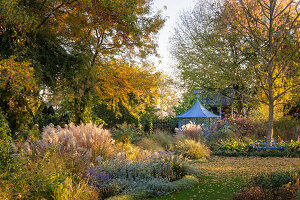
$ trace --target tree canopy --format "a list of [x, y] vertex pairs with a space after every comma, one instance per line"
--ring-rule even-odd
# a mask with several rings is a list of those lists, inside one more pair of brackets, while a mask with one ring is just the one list
[[[47, 95], [47, 104], [54, 106], [76, 123], [90, 119], [92, 108], [99, 103], [107, 103], [111, 109], [117, 109], [119, 101], [129, 112], [136, 113], [142, 111], [149, 100], [157, 98], [160, 74], [154, 72], [153, 67], [146, 61], [149, 55], [156, 55], [156, 35], [165, 22], [160, 12], [154, 13], [151, 8], [152, 0], [126, 0], [122, 1], [96, 0], [0, 0], [0, 46], [1, 72], [0, 76], [1, 86], [7, 90], [8, 87], [3, 85], [7, 80], [9, 75], [3, 72], [10, 70], [12, 74], [17, 73], [19, 68], [11, 62], [16, 61], [21, 69], [31, 69], [19, 75], [27, 78], [18, 80], [19, 87], [10, 87], [10, 91], [15, 94], [20, 94], [21, 89], [27, 95], [26, 100], [31, 96], [39, 97], [39, 92]], [[6, 98], [1, 98], [1, 109], [5, 112], [10, 109], [17, 116], [17, 112], [13, 107], [7, 108]], [[37, 103], [35, 108], [28, 108], [33, 115], [39, 104]], [[45, 101], [46, 95], [38, 100]], [[5, 91], [1, 89], [1, 95], [5, 95]], [[9, 101], [13, 101], [12, 97], [8, 95]]]
[[199, 3], [194, 10], [183, 14], [172, 38], [173, 44], [173, 54], [178, 62], [177, 67], [180, 71], [181, 76], [186, 85], [191, 88], [198, 88], [213, 91], [224, 91], [227, 87], [235, 91], [233, 97], [237, 100], [242, 103], [245, 98], [249, 101], [261, 102], [269, 106], [269, 115], [268, 136], [273, 136], [273, 121], [274, 109], [282, 108], [282, 105], [295, 100], [296, 95], [299, 89], [299, 2], [292, 0], [287, 1], [259, 0], [229, 0], [203, 4]]

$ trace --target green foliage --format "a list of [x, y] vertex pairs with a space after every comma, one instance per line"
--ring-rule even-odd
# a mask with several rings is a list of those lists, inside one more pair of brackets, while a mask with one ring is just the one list
[[14, 161], [12, 155], [12, 150], [13, 152], [12, 145], [12, 139], [10, 135], [10, 129], [5, 117], [1, 111], [0, 112], [0, 170], [5, 170], [10, 171], [10, 170], [13, 166]]
[[182, 114], [183, 113], [190, 109], [192, 105], [196, 102], [195, 98], [195, 94], [191, 92], [193, 91], [191, 90], [187, 90], [190, 92], [188, 92], [184, 95], [183, 96], [182, 102], [180, 102], [180, 104], [174, 108], [175, 110], [176, 115]]
[[206, 144], [214, 151], [216, 151], [219, 145], [219, 142], [222, 140], [231, 140], [235, 138], [235, 133], [232, 129], [232, 126], [229, 125], [226, 130], [226, 126], [225, 125], [221, 125], [221, 127], [216, 131], [210, 134], [206, 137]]
[[299, 135], [300, 123], [299, 119], [293, 118], [290, 116], [283, 116], [278, 120], [274, 121], [274, 135], [277, 136], [283, 137], [287, 137], [288, 140], [292, 139], [293, 140], [298, 140]]
[[173, 178], [172, 176], [171, 181], [177, 180], [182, 178], [184, 175], [188, 174], [189, 170], [188, 172], [182, 161], [182, 158], [177, 156], [170, 156], [166, 158], [167, 162], [171, 163], [173, 174]]
[[12, 56], [7, 59], [0, 59], [0, 109], [7, 115], [10, 128], [13, 132], [18, 131], [26, 131], [32, 122], [33, 113], [36, 109], [37, 100], [38, 92], [38, 87], [36, 79], [34, 74], [34, 70], [30, 62], [26, 61], [20, 61], [20, 57]]
[[148, 137], [151, 139], [160, 146], [164, 148], [164, 150], [168, 151], [169, 150], [173, 150], [176, 140], [177, 139], [172, 136], [172, 135], [167, 132], [156, 132], [152, 134]]
[[[188, 175], [187, 175], [182, 178], [182, 179], [174, 181], [175, 182], [169, 182], [168, 184], [160, 185], [159, 184], [160, 188], [156, 188], [160, 191], [161, 196], [163, 196], [172, 192], [178, 191], [183, 189], [187, 189], [192, 187], [198, 184], [199, 183], [198, 179], [192, 176]], [[134, 200], [145, 199], [150, 197], [154, 195], [153, 194], [151, 191], [137, 191], [132, 194], [128, 195], [124, 195], [114, 196], [107, 199], [108, 200]]]
[[290, 171], [278, 171], [252, 178], [249, 184], [249, 186], [258, 186], [265, 189], [271, 189], [278, 188], [284, 185], [289, 183], [294, 184], [298, 181], [299, 181], [300, 175], [298, 171], [292, 170]]
[[171, 132], [175, 132], [175, 128], [179, 127], [178, 126], [178, 119], [171, 115], [170, 115], [166, 117], [167, 122], [168, 120], [169, 130]]
[[293, 156], [300, 156], [300, 139], [299, 139], [296, 141], [291, 140], [290, 142], [287, 142], [287, 149], [288, 155]]
[[[216, 144], [214, 145], [215, 147], [213, 154], [217, 155], [230, 156], [251, 156], [252, 154], [252, 140], [249, 138], [243, 138], [243, 140], [229, 139], [221, 140]], [[299, 140], [295, 141], [291, 140], [292, 141], [287, 141], [287, 151], [277, 150], [267, 149], [269, 150], [255, 150], [255, 156], [259, 156], [266, 157], [271, 156], [286, 157], [284, 156], [293, 157], [299, 157], [300, 155], [300, 142]]]
[[181, 80], [191, 93], [195, 89], [199, 89], [217, 92], [221, 92], [225, 93], [229, 89], [237, 91], [235, 94], [228, 94], [235, 99], [240, 100], [247, 91], [246, 89], [247, 81], [243, 75], [243, 66], [244, 60], [236, 50], [243, 44], [239, 40], [239, 35], [234, 33], [228, 34], [223, 34], [226, 30], [226, 26], [221, 18], [218, 14], [221, 9], [219, 11], [219, 5], [205, 1], [201, 1], [201, 7], [195, 6], [192, 10], [186, 11], [181, 15], [173, 33], [171, 43], [173, 47], [171, 50], [172, 55], [176, 58], [177, 62], [176, 66], [179, 71]]
[[143, 126], [145, 132], [150, 134], [151, 132], [152, 134], [153, 128], [153, 121], [154, 121], [156, 116], [155, 115], [154, 113], [155, 111], [154, 107], [150, 106], [146, 106], [145, 112], [142, 116], [141, 119], [141, 123]]
[[[197, 182], [197, 179], [191, 176], [187, 177], [184, 177], [187, 173], [180, 157], [167, 154], [161, 152], [158, 157], [153, 158], [147, 162], [148, 161], [131, 162], [116, 160], [107, 161], [102, 163], [97, 167], [89, 172], [91, 183], [96, 186], [102, 191], [110, 191], [110, 194], [99, 194], [102, 196], [108, 197], [117, 194], [132, 194], [136, 195], [139, 194], [145, 197], [161, 196], [180, 189], [189, 187]], [[111, 197], [113, 200], [118, 197]], [[106, 188], [104, 190], [100, 188]]]
[[[1, 7], [0, 14], [0, 97], [0, 106], [5, 113], [10, 115], [8, 119], [12, 131], [29, 130], [34, 123], [38, 123], [42, 127], [51, 123], [58, 125], [72, 121], [77, 124], [92, 122], [98, 124], [103, 123], [102, 119], [106, 117], [103, 113], [94, 117], [92, 110], [94, 106], [100, 103], [115, 111], [125, 108], [127, 113], [135, 114], [134, 118], [138, 119], [145, 107], [151, 98], [156, 99], [160, 82], [160, 73], [154, 72], [153, 68], [144, 59], [151, 54], [156, 54], [156, 46], [155, 36], [165, 21], [160, 12], [154, 13], [151, 8], [151, 1], [126, 0], [121, 2], [117, 1], [36, 1], [4, 0], [0, 2]], [[48, 104], [56, 105], [61, 108], [61, 114], [53, 116], [36, 116], [36, 122], [31, 123], [36, 110], [31, 108], [41, 103], [43, 99]], [[33, 96], [38, 97], [39, 92], [44, 92], [43, 98], [36, 98], [37, 102], [32, 102]], [[40, 86], [31, 91], [30, 86]], [[142, 64], [134, 62], [142, 58]], [[16, 70], [19, 66], [26, 71]], [[20, 128], [18, 123], [23, 123]], [[134, 121], [124, 120], [132, 123]], [[35, 82], [29, 85], [28, 82]]]
[[233, 200], [252, 199], [256, 199], [277, 200], [284, 199], [288, 200], [291, 199], [295, 199], [300, 186], [299, 183], [299, 172], [293, 170], [289, 171], [278, 171], [263, 175], [255, 177], [250, 180], [250, 183], [234, 196]]
[[138, 120], [136, 116], [132, 115], [132, 113], [131, 113], [120, 103], [118, 104], [118, 108], [114, 110], [106, 103], [101, 103], [103, 104], [97, 104], [93, 107], [92, 111], [92, 115], [94, 115], [104, 120], [105, 122], [105, 126], [110, 127], [108, 128], [115, 127], [119, 124], [125, 124], [123, 123], [131, 124], [135, 124], [137, 127], [138, 123]]
[[252, 142], [246, 143], [242, 142], [244, 141], [234, 140], [221, 140], [221, 141], [218, 147], [217, 151], [226, 153], [239, 152], [251, 152], [252, 150]]
[[135, 143], [139, 141], [140, 141], [143, 136], [143, 132], [139, 128], [132, 124], [123, 123], [123, 124], [117, 126], [116, 128], [112, 129], [112, 137], [117, 140], [123, 143]]
[[89, 199], [96, 198], [97, 196], [93, 188], [88, 186], [86, 180], [76, 178], [78, 175], [71, 174], [68, 167], [72, 168], [71, 166], [66, 164], [64, 159], [52, 149], [51, 149], [41, 156], [43, 157], [36, 158], [25, 163], [18, 171], [8, 174], [6, 177], [2, 174], [0, 178], [0, 197], [10, 199], [20, 198], [23, 199], [59, 199], [70, 200], [75, 198], [82, 199]]
[[149, 137], [146, 137], [142, 138], [140, 142], [137, 143], [137, 145], [143, 149], [153, 151], [165, 150], [165, 148], [164, 148], [153, 139]]

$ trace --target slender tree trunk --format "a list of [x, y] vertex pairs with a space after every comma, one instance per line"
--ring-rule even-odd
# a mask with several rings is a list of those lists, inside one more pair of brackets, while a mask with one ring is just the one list
[[269, 102], [269, 114], [268, 127], [268, 131], [267, 136], [269, 137], [273, 137], [273, 125], [274, 109], [274, 104], [273, 102]]
[[75, 122], [73, 122], [77, 125], [78, 125], [82, 122], [83, 118], [83, 111], [84, 109], [82, 107], [81, 97], [75, 97], [75, 101], [74, 102], [75, 106], [74, 110], [75, 108]]
[[272, 57], [274, 52], [273, 51], [273, 21], [274, 11], [276, 3], [276, 1], [272, 0], [270, 0], [270, 5], [269, 24], [268, 37], [269, 47], [269, 51], [268, 70], [268, 87], [269, 97], [268, 95], [269, 112], [268, 129], [267, 136], [269, 137], [273, 137], [273, 126], [274, 108], [274, 97], [273, 99], [274, 94], [273, 87], [274, 87], [273, 80], [273, 57]]

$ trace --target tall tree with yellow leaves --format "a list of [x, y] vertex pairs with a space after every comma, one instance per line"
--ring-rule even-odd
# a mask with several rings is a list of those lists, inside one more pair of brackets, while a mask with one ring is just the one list
[[[0, 19], [1, 23], [0, 36], [1, 47], [0, 58], [7, 58], [11, 55], [18, 55], [19, 59], [31, 59], [37, 76], [42, 86], [46, 86], [47, 90], [54, 96], [61, 93], [60, 97], [69, 103], [66, 109], [71, 109], [75, 116], [75, 122], [80, 123], [83, 119], [91, 101], [97, 96], [105, 100], [109, 97], [114, 97], [112, 102], [116, 102], [116, 98], [121, 90], [133, 92], [127, 89], [126, 84], [133, 84], [128, 88], [144, 88], [136, 87], [139, 83], [141, 87], [143, 82], [132, 82], [127, 83], [120, 87], [118, 93], [112, 94], [110, 93], [105, 97], [97, 91], [97, 87], [104, 91], [116, 92], [115, 88], [109, 91], [109, 87], [114, 87], [114, 83], [110, 84], [108, 79], [102, 80], [98, 78], [100, 73], [111, 73], [110, 77], [118, 73], [120, 62], [127, 63], [121, 69], [130, 71], [132, 66], [136, 71], [131, 73], [138, 77], [140, 69], [145, 58], [150, 54], [156, 54], [156, 34], [163, 24], [164, 20], [159, 13], [153, 13], [151, 9], [152, 0], [125, 0], [121, 1], [103, 0], [35, 0], [31, 1], [25, 0], [1, 0]], [[120, 95], [118, 101], [128, 102], [124, 95]], [[157, 76], [151, 72], [146, 70], [149, 76]], [[119, 74], [118, 78], [122, 79], [123, 74]], [[138, 65], [134, 60], [141, 60]], [[106, 63], [113, 63], [117, 66], [111, 65]], [[153, 80], [150, 84], [155, 83]]]
[[269, 137], [273, 137], [273, 123], [274, 109], [285, 101], [291, 98], [292, 94], [299, 90], [300, 83], [299, 76], [299, 55], [300, 35], [299, 6], [300, 2], [295, 0], [226, 0], [223, 4], [223, 8], [220, 14], [226, 22], [228, 31], [239, 34], [245, 45], [240, 48], [240, 52], [246, 57], [248, 62], [245, 66], [245, 75], [255, 91], [255, 99], [267, 105], [269, 109], [268, 132]]

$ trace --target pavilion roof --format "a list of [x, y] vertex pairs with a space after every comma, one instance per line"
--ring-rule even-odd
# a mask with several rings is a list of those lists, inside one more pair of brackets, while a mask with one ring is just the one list
[[177, 118], [217, 118], [221, 117], [210, 112], [200, 103], [198, 99], [197, 98], [197, 102], [192, 106], [194, 107], [191, 108], [186, 112], [178, 116], [175, 117]]

